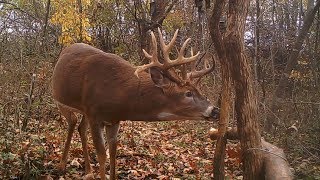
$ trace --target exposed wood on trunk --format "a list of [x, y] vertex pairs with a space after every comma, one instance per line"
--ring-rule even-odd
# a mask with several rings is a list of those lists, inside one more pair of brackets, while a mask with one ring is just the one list
[[[237, 128], [228, 128], [226, 133], [225, 136], [228, 140], [239, 140], [239, 136], [238, 133]], [[211, 128], [209, 132], [209, 135], [210, 139], [214, 140], [218, 140], [217, 139], [219, 136], [219, 131], [217, 129], [213, 128]]]

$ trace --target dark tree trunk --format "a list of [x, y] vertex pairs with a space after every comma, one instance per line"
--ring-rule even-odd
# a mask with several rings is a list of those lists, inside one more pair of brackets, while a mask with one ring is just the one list
[[82, 15], [83, 11], [82, 2], [81, 0], [77, 0], [79, 10], [80, 18], [80, 23], [79, 27], [80, 31], [79, 29], [80, 34], [79, 37], [78, 42], [83, 42], [83, 36], [82, 38], [83, 32], [83, 28], [82, 23], [83, 25], [82, 20], [83, 22]]
[[319, 8], [320, 4], [320, 0], [316, 3], [315, 7], [310, 9], [305, 17], [302, 28], [299, 32], [299, 34], [293, 46], [292, 52], [291, 52], [285, 69], [282, 75], [278, 86], [275, 91], [275, 95], [278, 97], [282, 97], [284, 92], [285, 91], [283, 91], [287, 84], [288, 80], [288, 78], [293, 68], [296, 66], [300, 51], [301, 51], [302, 47], [302, 45], [306, 37], [313, 22], [315, 15]]

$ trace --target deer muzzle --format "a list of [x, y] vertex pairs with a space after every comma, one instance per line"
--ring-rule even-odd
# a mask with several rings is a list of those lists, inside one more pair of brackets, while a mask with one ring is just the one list
[[219, 119], [220, 115], [220, 108], [216, 107], [215, 106], [212, 110], [210, 115], [211, 117], [212, 118], [216, 120]]
[[216, 107], [212, 106], [209, 106], [206, 110], [202, 115], [206, 118], [208, 119], [212, 119], [217, 120], [219, 117], [220, 109]]

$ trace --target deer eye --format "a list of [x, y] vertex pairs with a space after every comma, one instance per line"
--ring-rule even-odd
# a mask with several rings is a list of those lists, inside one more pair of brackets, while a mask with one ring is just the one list
[[190, 91], [186, 91], [185, 96], [188, 97], [192, 97], [193, 95], [194, 94]]

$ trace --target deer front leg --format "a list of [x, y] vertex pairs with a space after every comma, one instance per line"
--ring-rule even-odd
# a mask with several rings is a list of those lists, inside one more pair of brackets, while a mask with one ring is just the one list
[[85, 174], [91, 174], [92, 170], [90, 164], [90, 160], [88, 152], [87, 137], [88, 136], [87, 132], [88, 126], [88, 122], [84, 115], [83, 115], [80, 123], [78, 129], [78, 131], [80, 135], [82, 145], [83, 153], [85, 161]]
[[103, 135], [103, 130], [104, 126], [103, 124], [98, 122], [99, 121], [94, 121], [97, 119], [91, 119], [89, 116], [88, 119], [91, 131], [93, 142], [93, 143], [95, 147], [98, 158], [99, 166], [100, 166], [99, 168], [100, 176], [101, 180], [105, 180], [106, 178], [105, 172], [106, 154], [105, 143]]
[[115, 180], [116, 178], [116, 158], [117, 138], [119, 127], [119, 122], [110, 126], [106, 126], [106, 127], [107, 140], [109, 148], [110, 162], [110, 180]]

